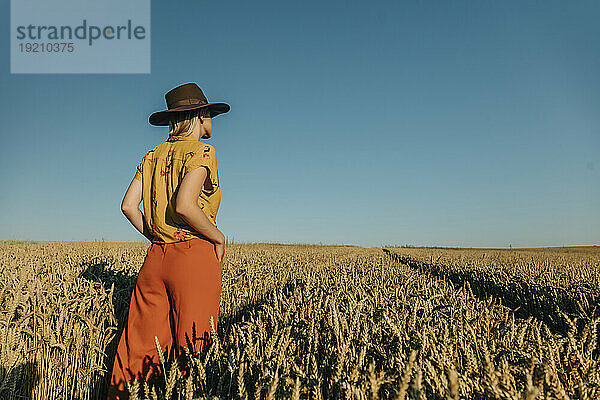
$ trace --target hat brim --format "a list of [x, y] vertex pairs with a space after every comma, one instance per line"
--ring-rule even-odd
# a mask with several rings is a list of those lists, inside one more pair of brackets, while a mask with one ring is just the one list
[[174, 108], [156, 112], [150, 115], [149, 120], [149, 124], [157, 126], [168, 126], [170, 117], [171, 117], [172, 113], [177, 112], [186, 111], [208, 107], [210, 111], [210, 117], [212, 118], [220, 114], [230, 112], [230, 106], [225, 103], [208, 103], [206, 104], [197, 104], [185, 105]]

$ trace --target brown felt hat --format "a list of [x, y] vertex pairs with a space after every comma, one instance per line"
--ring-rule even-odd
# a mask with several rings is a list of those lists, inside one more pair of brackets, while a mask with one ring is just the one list
[[149, 123], [158, 126], [165, 126], [169, 125], [169, 120], [173, 113], [181, 111], [185, 111], [207, 107], [209, 109], [211, 118], [219, 114], [229, 112], [230, 106], [225, 103], [209, 103], [199, 86], [193, 82], [178, 86], [165, 94], [167, 110], [156, 112], [149, 116]]

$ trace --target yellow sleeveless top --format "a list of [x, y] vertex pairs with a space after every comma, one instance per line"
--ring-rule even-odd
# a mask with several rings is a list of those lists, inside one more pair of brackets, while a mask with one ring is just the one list
[[137, 167], [135, 178], [142, 182], [142, 197], [145, 223], [144, 227], [156, 243], [170, 243], [187, 240], [196, 237], [206, 238], [193, 228], [180, 216], [175, 211], [175, 198], [179, 185], [186, 173], [198, 167], [205, 166], [208, 170], [208, 177], [198, 199], [198, 205], [216, 227], [216, 217], [221, 198], [217, 167], [216, 152], [212, 145], [202, 142], [193, 137], [171, 136], [168, 140], [158, 145], [146, 153]]

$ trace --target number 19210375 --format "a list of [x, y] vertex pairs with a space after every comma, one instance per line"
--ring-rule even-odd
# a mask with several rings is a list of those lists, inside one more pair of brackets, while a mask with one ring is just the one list
[[21, 52], [30, 53], [58, 53], [69, 52], [69, 53], [74, 51], [74, 44], [71, 42], [42, 43], [35, 42], [33, 43], [26, 42], [28, 43], [19, 43], [19, 48]]

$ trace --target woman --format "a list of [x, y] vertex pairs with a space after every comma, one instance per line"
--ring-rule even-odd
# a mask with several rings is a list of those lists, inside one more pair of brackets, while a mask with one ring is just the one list
[[[108, 399], [128, 399], [127, 387], [136, 377], [149, 382], [163, 373], [155, 343], [155, 335], [169, 360], [176, 355], [186, 377], [190, 367], [183, 362], [184, 347], [188, 347], [194, 356], [198, 356], [210, 346], [210, 318], [217, 329], [221, 287], [222, 261], [225, 249], [225, 236], [216, 226], [216, 215], [220, 203], [221, 195], [214, 147], [198, 140], [211, 138], [213, 116], [230, 111], [229, 105], [222, 103], [209, 103], [200, 88], [193, 82], [174, 88], [165, 95], [168, 110], [153, 113], [149, 119], [151, 125], [170, 127], [169, 138], [146, 153], [137, 167], [137, 171], [123, 199], [121, 208], [128, 220], [151, 242], [131, 296], [127, 323], [120, 338], [110, 380]], [[138, 207], [143, 199], [143, 215]]]

